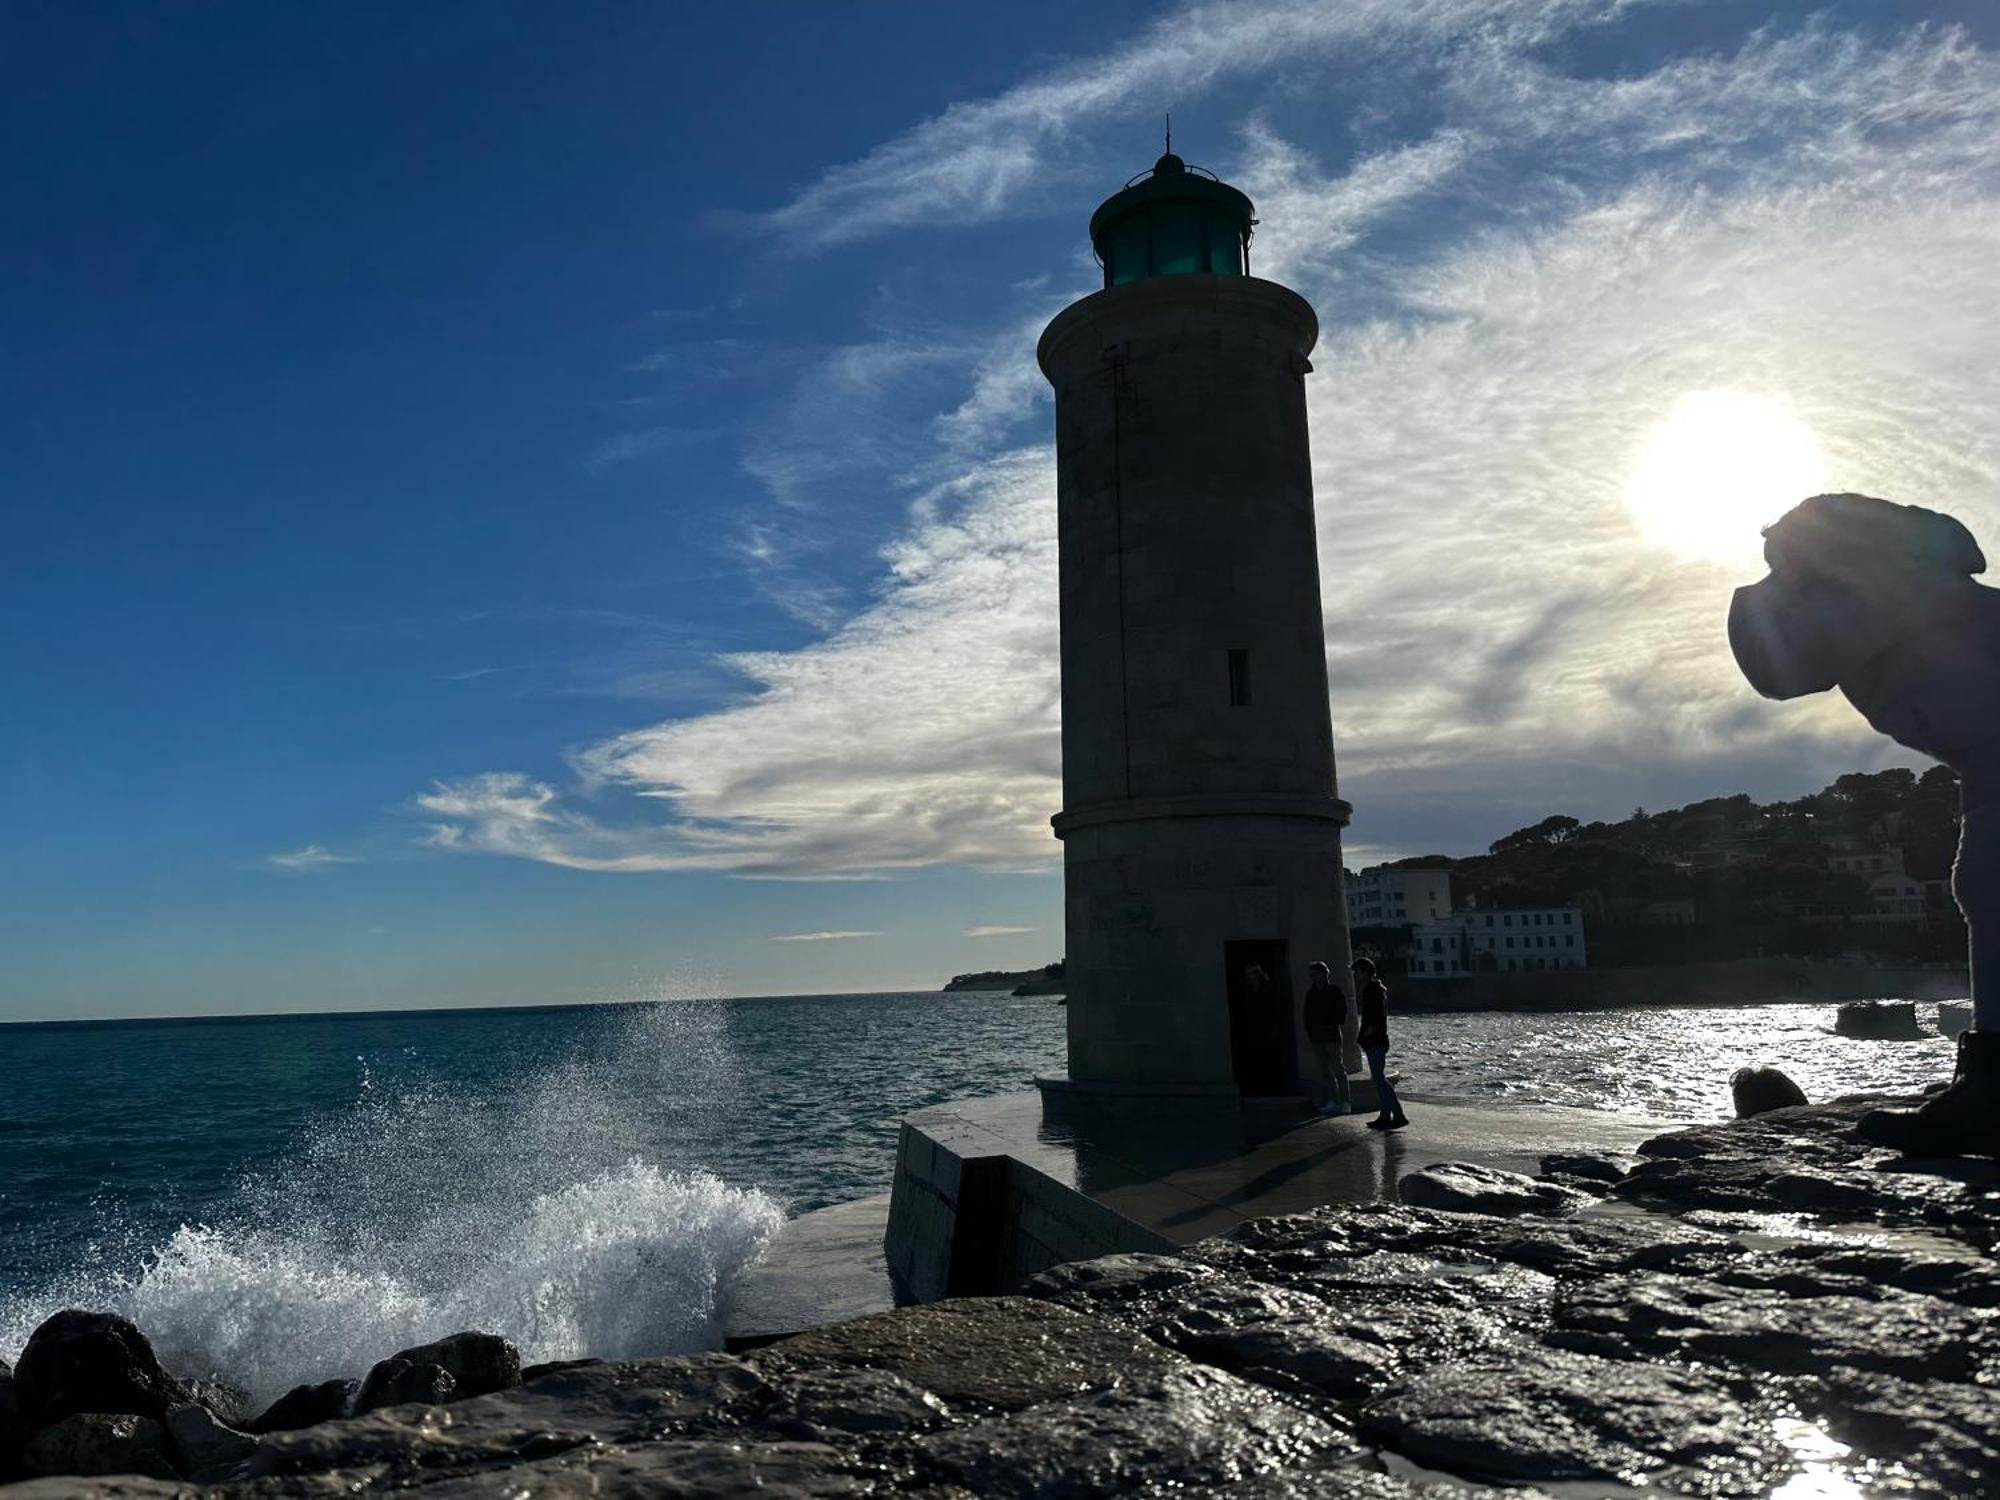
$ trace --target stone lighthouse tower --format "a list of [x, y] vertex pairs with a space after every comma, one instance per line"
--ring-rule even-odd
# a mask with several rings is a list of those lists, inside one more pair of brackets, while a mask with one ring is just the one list
[[1313, 1061], [1297, 1017], [1309, 962], [1324, 958], [1349, 990], [1340, 833], [1351, 811], [1336, 795], [1304, 386], [1318, 327], [1312, 306], [1288, 288], [1247, 274], [1254, 211], [1248, 197], [1169, 153], [1096, 211], [1089, 228], [1105, 287], [1062, 311], [1041, 335], [1038, 362], [1056, 392], [1064, 808], [1052, 821], [1065, 849], [1069, 1086], [1087, 1092], [1229, 1097], [1289, 1096], [1312, 1084]]

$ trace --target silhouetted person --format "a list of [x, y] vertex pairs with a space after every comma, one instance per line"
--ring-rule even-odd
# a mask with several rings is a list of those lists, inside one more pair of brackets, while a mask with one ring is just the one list
[[1950, 1087], [1913, 1111], [1875, 1111], [1859, 1124], [1864, 1138], [1915, 1155], [2000, 1154], [2000, 592], [1974, 582], [1987, 563], [1970, 531], [1950, 515], [1855, 494], [1828, 494], [1805, 499], [1764, 532], [1769, 578], [1736, 591], [1729, 620], [1729, 641], [1747, 680], [1766, 697], [1786, 699], [1838, 688], [1876, 730], [1951, 767], [1960, 777], [1963, 816], [1952, 890], [1967, 924], [1974, 1019], [1959, 1039], [1956, 1075]]
[[1347, 994], [1330, 982], [1330, 968], [1324, 961], [1315, 961], [1308, 966], [1309, 985], [1302, 1003], [1302, 1023], [1312, 1048], [1327, 1095], [1319, 1113], [1329, 1116], [1345, 1115], [1351, 1111], [1351, 1100], [1344, 1057], [1344, 1032], [1347, 1010]]
[[1364, 957], [1353, 961], [1352, 968], [1356, 981], [1359, 1016], [1358, 1043], [1369, 1065], [1370, 1074], [1377, 1091], [1379, 1114], [1368, 1123], [1371, 1129], [1398, 1129], [1409, 1123], [1387, 1076], [1386, 1061], [1389, 1044], [1387, 1021], [1387, 987], [1377, 978], [1375, 963]]

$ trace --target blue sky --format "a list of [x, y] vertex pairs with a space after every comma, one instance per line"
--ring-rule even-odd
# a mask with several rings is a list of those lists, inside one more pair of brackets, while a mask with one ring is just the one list
[[[1992, 542], [2000, 512], [1991, 267], [2000, 255], [2000, 24], [1976, 4], [1758, 6], [1675, 0], [1252, 0], [1199, 5], [10, 5], [3, 20], [0, 347], [0, 1018], [632, 998], [934, 985], [956, 969], [1029, 965], [1060, 951], [1050, 409], [1031, 354], [1041, 324], [1094, 281], [1082, 229], [1094, 204], [1150, 161], [1169, 107], [1179, 148], [1258, 200], [1253, 267], [1308, 294], [1324, 324], [1311, 393], [1341, 791], [1357, 805], [1349, 858], [1468, 850], [1555, 809], [1592, 817], [1732, 790], [1791, 795], [1889, 757], [1838, 704], [1763, 705], [1729, 671], [1720, 625], [1729, 587], [1754, 575], [1755, 522], [1804, 478], [1754, 461], [1805, 443], [1819, 480], [1955, 510]], [[1702, 493], [1663, 521], [1646, 497]]]

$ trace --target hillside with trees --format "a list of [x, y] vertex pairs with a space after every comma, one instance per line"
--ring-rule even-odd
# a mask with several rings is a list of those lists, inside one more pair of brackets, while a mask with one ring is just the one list
[[[1638, 809], [1621, 822], [1587, 822], [1558, 813], [1494, 841], [1486, 854], [1467, 858], [1430, 856], [1398, 861], [1398, 866], [1449, 868], [1456, 907], [1576, 904], [1585, 912], [1592, 967], [1754, 957], [1864, 955], [1901, 960], [1964, 959], [1965, 931], [1945, 888], [1957, 840], [1958, 792], [1956, 775], [1940, 765], [1920, 774], [1904, 768], [1844, 775], [1818, 794], [1760, 805], [1746, 794], [1713, 798], [1660, 813]], [[1885, 920], [1882, 913], [1911, 887], [1922, 904], [1921, 920]], [[1878, 855], [1891, 867], [1898, 853], [1908, 886], [1890, 886], [1866, 869]], [[1378, 929], [1355, 934], [1393, 951], [1398, 930]]]

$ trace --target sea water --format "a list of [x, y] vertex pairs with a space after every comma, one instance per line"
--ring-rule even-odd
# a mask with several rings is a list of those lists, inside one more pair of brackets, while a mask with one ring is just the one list
[[[0, 1357], [12, 1358], [37, 1322], [61, 1306], [110, 1307], [132, 1318], [183, 1374], [218, 1374], [265, 1400], [300, 1382], [354, 1374], [398, 1348], [470, 1326], [508, 1335], [530, 1360], [684, 1352], [714, 1346], [729, 1285], [791, 1214], [887, 1190], [900, 1115], [946, 1099], [1022, 1089], [1064, 1064], [1063, 1009], [1048, 997], [917, 993], [532, 1009], [0, 1027]], [[1397, 1017], [1394, 1057], [1408, 1093], [1574, 1105], [1679, 1123], [1728, 1115], [1728, 1073], [1748, 1061], [1780, 1064], [1816, 1099], [1859, 1088], [1914, 1088], [1949, 1071], [1949, 1044], [1868, 1042], [1833, 1036], [1831, 1006], [1779, 1005], [1732, 1009]]]

